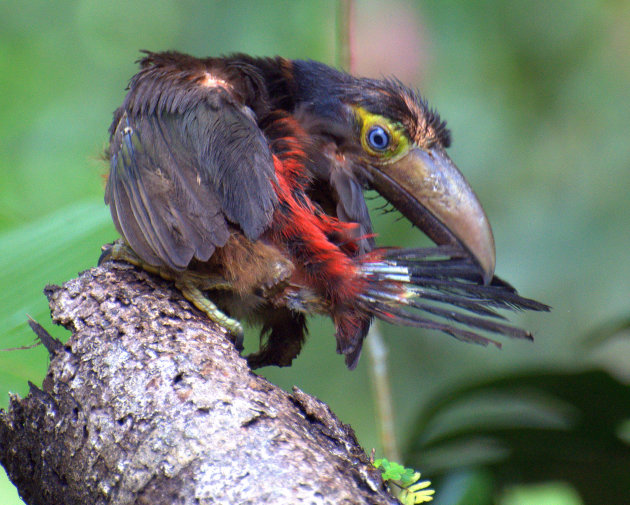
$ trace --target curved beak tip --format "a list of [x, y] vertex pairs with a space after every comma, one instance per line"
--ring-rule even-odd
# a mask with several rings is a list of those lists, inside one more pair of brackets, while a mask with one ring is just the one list
[[496, 261], [494, 241], [491, 230], [488, 223], [487, 229], [490, 234], [489, 238], [482, 239], [481, 244], [481, 248], [476, 251], [470, 251], [475, 261], [477, 262], [481, 269], [484, 284], [489, 284], [494, 276], [495, 266]]

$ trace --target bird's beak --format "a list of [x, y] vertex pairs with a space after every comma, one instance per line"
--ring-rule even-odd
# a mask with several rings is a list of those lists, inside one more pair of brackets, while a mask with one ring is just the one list
[[466, 180], [442, 148], [438, 147], [429, 150], [413, 147], [405, 156], [394, 162], [369, 168], [372, 186], [389, 201], [408, 219], [438, 245], [450, 245], [462, 248], [479, 265], [485, 284], [489, 283], [493, 276], [495, 265], [495, 245], [491, 228], [482, 206]]

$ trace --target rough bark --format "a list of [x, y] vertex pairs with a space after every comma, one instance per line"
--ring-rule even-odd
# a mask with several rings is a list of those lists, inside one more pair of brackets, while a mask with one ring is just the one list
[[212, 504], [307, 503], [311, 504], [397, 503], [386, 490], [348, 426], [342, 424], [322, 402], [296, 389], [290, 395], [251, 372], [223, 331], [190, 306], [168, 283], [120, 263], [89, 270], [60, 287], [47, 287], [53, 320], [71, 330], [72, 336], [65, 345], [39, 332], [51, 355], [50, 367], [41, 389], [34, 386], [26, 398], [11, 397], [9, 411], [0, 413], [0, 461], [28, 504]]

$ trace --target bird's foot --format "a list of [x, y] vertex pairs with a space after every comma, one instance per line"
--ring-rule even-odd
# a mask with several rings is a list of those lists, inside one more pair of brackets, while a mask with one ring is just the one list
[[123, 240], [119, 239], [113, 243], [104, 245], [98, 262], [99, 266], [106, 261], [123, 261], [133, 265], [153, 274], [158, 275], [164, 279], [173, 282], [185, 298], [197, 308], [207, 315], [209, 319], [226, 329], [234, 338], [235, 345], [240, 352], [243, 348], [243, 339], [244, 333], [242, 325], [238, 320], [231, 318], [225, 314], [209, 299], [205, 296], [204, 291], [215, 289], [230, 289], [229, 283], [219, 276], [188, 271], [177, 272], [165, 267], [151, 265], [142, 260]]
[[242, 325], [238, 320], [231, 318], [224, 313], [208, 298], [204, 295], [203, 290], [207, 289], [226, 288], [225, 284], [218, 282], [211, 288], [208, 287], [208, 279], [190, 272], [183, 272], [181, 276], [175, 281], [175, 284], [185, 298], [189, 301], [196, 307], [207, 315], [209, 319], [226, 329], [234, 338], [234, 343], [239, 351], [243, 350], [243, 343], [244, 333]]

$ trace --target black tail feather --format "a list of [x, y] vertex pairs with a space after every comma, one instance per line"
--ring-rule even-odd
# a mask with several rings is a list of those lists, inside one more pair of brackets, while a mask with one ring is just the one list
[[509, 325], [503, 324], [496, 321], [468, 315], [452, 310], [421, 303], [417, 301], [413, 300], [409, 302], [412, 307], [437, 316], [463, 324], [467, 326], [515, 338], [519, 338], [533, 340], [533, 338], [529, 332]]
[[501, 344], [494, 340], [474, 332], [448, 324], [424, 318], [416, 314], [413, 314], [399, 307], [392, 307], [379, 304], [372, 307], [374, 314], [380, 319], [395, 324], [424, 328], [443, 332], [460, 340], [466, 342], [479, 344], [485, 346], [492, 344], [501, 349]]
[[487, 332], [521, 339], [534, 340], [530, 332], [499, 321], [507, 319], [495, 309], [547, 311], [551, 308], [543, 303], [520, 296], [514, 287], [497, 276], [488, 284], [484, 284], [478, 267], [459, 250], [445, 245], [433, 248], [380, 250], [382, 261], [377, 261], [367, 256], [362, 266], [369, 285], [362, 299], [365, 309], [381, 319], [397, 324], [426, 328], [444, 332], [460, 340], [486, 345], [491, 344], [501, 347], [498, 342], [481, 334]]

